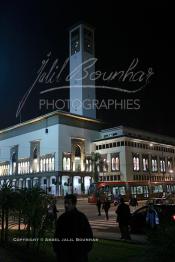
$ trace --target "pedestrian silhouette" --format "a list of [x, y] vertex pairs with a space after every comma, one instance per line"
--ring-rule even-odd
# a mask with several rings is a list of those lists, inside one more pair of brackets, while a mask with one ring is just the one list
[[98, 216], [101, 216], [101, 209], [102, 203], [100, 197], [98, 197], [97, 200], [96, 204], [98, 211]]
[[124, 203], [124, 199], [122, 197], [120, 200], [120, 203], [116, 211], [117, 217], [117, 222], [119, 223], [119, 227], [121, 234], [121, 239], [130, 240], [131, 238], [129, 232], [130, 215], [130, 209], [128, 205]]
[[57, 214], [59, 211], [57, 209], [56, 205], [56, 201], [54, 198], [50, 203], [47, 208], [47, 214], [46, 218], [49, 227], [50, 226], [52, 228], [56, 225], [57, 215]]
[[132, 212], [133, 213], [135, 211], [137, 206], [138, 206], [138, 202], [136, 197], [131, 197], [129, 201], [129, 205], [131, 206]]
[[105, 198], [103, 203], [102, 210], [103, 208], [106, 216], [107, 221], [109, 219], [108, 212], [110, 208], [110, 200], [109, 202], [108, 198]]
[[149, 226], [151, 229], [156, 229], [157, 227], [158, 224], [159, 226], [159, 217], [157, 212], [154, 207], [152, 203], [150, 203], [148, 207], [147, 213], [146, 216], [146, 222]]
[[69, 195], [65, 196], [65, 201], [64, 203], [65, 207], [65, 211], [58, 219], [56, 225], [56, 229], [54, 237], [53, 246], [54, 252], [56, 253], [57, 261], [62, 262], [68, 262], [72, 261], [81, 262], [88, 262], [88, 253], [92, 248], [93, 238], [93, 234], [90, 225], [86, 216], [76, 208], [77, 198], [73, 193]]

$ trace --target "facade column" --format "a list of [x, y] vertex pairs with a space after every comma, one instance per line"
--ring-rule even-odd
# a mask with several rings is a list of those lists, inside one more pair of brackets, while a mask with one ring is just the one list
[[85, 194], [85, 182], [84, 184], [85, 180], [85, 177], [83, 175], [81, 178], [81, 194]]
[[72, 195], [73, 193], [73, 175], [72, 175], [70, 176], [69, 176], [71, 188], [70, 189]]
[[62, 194], [62, 175], [58, 175], [58, 196], [61, 196]]

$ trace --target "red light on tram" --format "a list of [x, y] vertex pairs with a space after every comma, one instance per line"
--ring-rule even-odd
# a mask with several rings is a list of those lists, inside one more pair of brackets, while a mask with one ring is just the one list
[[172, 216], [173, 221], [175, 221], [175, 214], [173, 215]]

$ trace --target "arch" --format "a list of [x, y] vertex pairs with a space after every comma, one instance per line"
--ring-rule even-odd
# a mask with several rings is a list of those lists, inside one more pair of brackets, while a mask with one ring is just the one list
[[33, 187], [37, 187], [38, 185], [39, 180], [38, 177], [34, 177], [33, 180]]
[[51, 194], [56, 195], [56, 176], [52, 176], [51, 175], [50, 180]]
[[31, 182], [31, 178], [26, 178], [26, 188], [31, 188], [32, 185], [31, 184], [32, 180]]
[[75, 152], [75, 157], [80, 157], [81, 159], [81, 149], [79, 145], [77, 143], [74, 148]]
[[38, 151], [36, 146], [33, 151], [33, 159], [37, 159], [38, 157]]
[[61, 195], [66, 195], [66, 193], [71, 193], [70, 190], [71, 192], [71, 187], [69, 183], [69, 178], [70, 180], [69, 176], [62, 176], [62, 184], [61, 188], [62, 190]]
[[81, 194], [81, 177], [79, 176], [74, 176], [73, 179], [73, 193], [77, 194]]
[[21, 177], [18, 182], [18, 188], [22, 189], [23, 187], [23, 179]]
[[13, 152], [12, 155], [12, 163], [16, 162], [17, 160], [16, 152]]
[[40, 185], [41, 189], [42, 189], [46, 191], [47, 186], [48, 182], [47, 177], [42, 177], [41, 180], [41, 187]]

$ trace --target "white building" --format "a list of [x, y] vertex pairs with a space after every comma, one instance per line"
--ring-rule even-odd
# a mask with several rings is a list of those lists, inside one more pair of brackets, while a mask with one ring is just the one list
[[11, 180], [16, 187], [29, 187], [33, 186], [37, 183], [45, 190], [49, 188], [49, 191], [53, 194], [64, 194], [73, 190], [73, 192], [81, 193], [81, 184], [84, 184], [86, 194], [90, 184], [91, 174], [91, 167], [88, 172], [85, 172], [85, 162], [93, 150], [93, 146], [92, 141], [98, 138], [100, 126], [100, 122], [96, 120], [73, 115], [68, 113], [58, 111], [39, 117], [0, 131], [0, 173], [1, 185], [4, 180]]
[[[149, 184], [153, 181], [156, 183], [154, 188], [155, 192], [160, 192], [164, 191], [171, 192], [175, 191], [174, 171], [175, 161], [175, 139], [162, 136], [121, 126], [108, 129], [103, 129], [103, 125], [96, 117], [95, 109], [88, 110], [78, 105], [86, 99], [91, 100], [95, 99], [95, 82], [89, 78], [84, 79], [83, 75], [84, 64], [87, 60], [93, 58], [94, 54], [94, 33], [92, 28], [81, 24], [70, 30], [70, 75], [72, 76], [70, 80], [70, 100], [74, 101], [78, 101], [77, 106], [70, 107], [70, 113], [57, 111], [35, 118], [0, 131], [0, 181], [1, 185], [5, 182], [11, 181], [13, 186], [16, 188], [30, 187], [38, 185], [49, 193], [56, 195], [64, 195], [67, 193], [73, 192], [78, 194], [87, 193], [92, 179], [92, 167], [91, 152], [100, 152], [102, 165], [99, 168], [99, 181], [116, 181], [116, 186], [112, 189], [118, 192], [125, 193], [126, 187], [122, 186], [122, 182], [129, 183], [133, 183], [130, 188], [132, 195], [142, 194], [147, 198]], [[75, 76], [74, 71], [79, 65], [79, 81]], [[94, 67], [89, 67], [89, 73], [93, 73]]]

